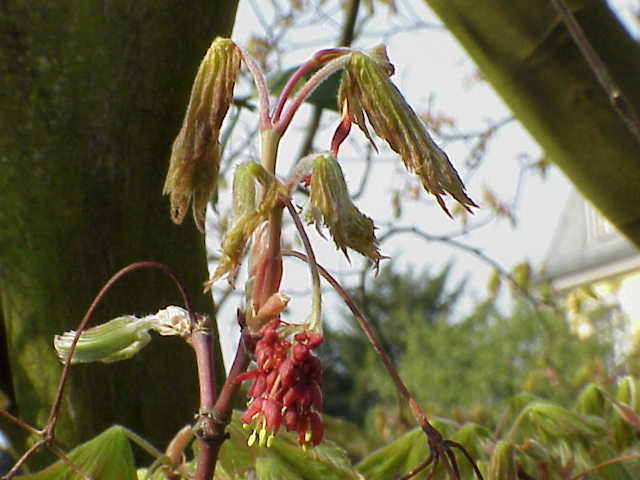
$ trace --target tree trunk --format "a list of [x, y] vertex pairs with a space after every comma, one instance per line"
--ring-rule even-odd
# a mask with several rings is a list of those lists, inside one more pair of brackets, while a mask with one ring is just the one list
[[[39, 427], [44, 425], [61, 370], [52, 347], [53, 335], [76, 327], [96, 293], [111, 275], [132, 261], [157, 260], [175, 268], [187, 284], [198, 312], [212, 312], [211, 296], [201, 294], [203, 282], [208, 276], [204, 240], [190, 221], [179, 227], [170, 222], [168, 200], [161, 195], [172, 140], [178, 133], [197, 66], [215, 35], [230, 35], [238, 0], [182, 2], [173, 0], [29, 2], [24, 0], [1, 0], [0, 7], [0, 301], [17, 415]], [[194, 357], [182, 340], [158, 338], [133, 360], [114, 363], [73, 366], [56, 436], [66, 448], [88, 438], [113, 423], [124, 424], [162, 447], [178, 428], [191, 421], [198, 405]], [[95, 315], [94, 324], [127, 313], [143, 315], [182, 301], [173, 283], [155, 270], [132, 273], [113, 289]]]
[[[558, 165], [587, 199], [591, 202], [636, 245], [640, 246], [640, 146], [609, 102], [607, 95], [579, 51], [550, 1], [512, 0], [486, 0], [474, 2], [466, 0], [426, 0], [472, 57], [488, 81], [543, 148], [552, 161]], [[603, 0], [566, 0], [594, 48], [602, 58], [614, 79], [636, 111], [640, 111], [640, 45], [630, 37]]]

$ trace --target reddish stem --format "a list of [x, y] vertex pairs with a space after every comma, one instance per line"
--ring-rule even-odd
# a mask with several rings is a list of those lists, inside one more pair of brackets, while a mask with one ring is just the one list
[[348, 55], [343, 55], [329, 61], [315, 73], [311, 77], [300, 89], [292, 100], [291, 104], [284, 114], [279, 116], [277, 121], [273, 121], [275, 130], [282, 134], [286, 131], [293, 117], [303, 102], [317, 87], [333, 73], [342, 68], [347, 64], [350, 58]]
[[233, 397], [240, 385], [234, 381], [238, 375], [246, 370], [250, 360], [245, 345], [245, 334], [243, 329], [234, 360], [227, 378], [214, 405], [208, 409], [201, 409], [196, 427], [196, 432], [198, 440], [198, 455], [194, 480], [212, 480], [221, 446], [226, 438], [225, 429], [229, 422], [231, 417], [232, 403]]
[[277, 102], [272, 118], [274, 123], [277, 123], [288, 98], [298, 82], [310, 71], [318, 65], [317, 61], [314, 57], [301, 65], [290, 77], [283, 88]]
[[[411, 411], [418, 424], [427, 436], [429, 445], [432, 453], [425, 463], [425, 466], [432, 463], [436, 465], [441, 460], [450, 478], [458, 479], [460, 478], [451, 448], [465, 449], [461, 446], [445, 440], [438, 431], [429, 422], [426, 415], [407, 388], [398, 373], [390, 358], [382, 348], [365, 318], [348, 294], [336, 279], [322, 266], [318, 265], [318, 269], [320, 273], [342, 299], [353, 314], [375, 352], [381, 360], [396, 387], [408, 404]], [[292, 256], [309, 263], [307, 256], [300, 252], [288, 250], [282, 252], [282, 256]], [[475, 474], [481, 479], [483, 479], [476, 465], [472, 463]], [[469, 458], [465, 451], [465, 456]]]
[[259, 97], [260, 121], [260, 130], [266, 130], [272, 127], [272, 123], [270, 116], [270, 111], [269, 94], [264, 76], [260, 67], [252, 56], [244, 49], [238, 46], [237, 46], [249, 70], [253, 77]]
[[210, 331], [198, 329], [192, 333], [191, 340], [195, 352], [197, 365], [199, 383], [200, 399], [200, 409], [208, 409], [214, 406], [216, 398], [216, 392], [215, 377], [213, 367], [213, 355]]

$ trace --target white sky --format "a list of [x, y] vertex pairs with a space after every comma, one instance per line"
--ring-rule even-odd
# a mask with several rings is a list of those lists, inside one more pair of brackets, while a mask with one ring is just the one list
[[[390, 16], [386, 8], [377, 2], [377, 16], [367, 24], [365, 35], [353, 46], [367, 48], [383, 42], [387, 45], [389, 56], [397, 69], [393, 79], [417, 112], [426, 111], [431, 97], [433, 111], [455, 119], [457, 131], [465, 132], [482, 130], [490, 123], [506, 118], [511, 114], [487, 83], [472, 81], [476, 68], [453, 37], [445, 30], [438, 28], [413, 29], [383, 38], [382, 33], [390, 27], [406, 28], [408, 18], [440, 25], [439, 19], [420, 0], [396, 0], [401, 16]], [[480, 249], [507, 269], [525, 260], [540, 267], [546, 255], [561, 212], [572, 187], [556, 168], [551, 168], [545, 180], [534, 174], [528, 175], [521, 186], [516, 212], [517, 228], [513, 228], [507, 219], [497, 220], [457, 239]], [[516, 192], [520, 161], [532, 162], [542, 156], [539, 147], [517, 122], [513, 121], [501, 129], [489, 144], [483, 165], [466, 183], [469, 195], [481, 205], [483, 187], [489, 187], [502, 201], [511, 202]], [[453, 283], [467, 277], [467, 300], [460, 305], [463, 310], [485, 296], [484, 285], [491, 268], [477, 258], [441, 243], [427, 243], [410, 235], [400, 235], [382, 245], [382, 253], [392, 257], [396, 268], [428, 269], [434, 273], [450, 262], [454, 263]], [[391, 221], [391, 192], [403, 184], [405, 177], [400, 171], [400, 161], [387, 149], [381, 148], [381, 154], [374, 159], [373, 170], [366, 193], [356, 202], [379, 226]], [[334, 8], [333, 19], [324, 17], [316, 11], [306, 11], [302, 16], [307, 26], [297, 30], [293, 37], [294, 46], [284, 59], [284, 68], [301, 63], [316, 49], [332, 46], [338, 34], [341, 11]], [[429, 234], [438, 235], [461, 230], [459, 223], [450, 220], [423, 195], [420, 201], [404, 201], [403, 206], [404, 216], [398, 225], [417, 226]], [[252, 35], [265, 36], [264, 29], [249, 0], [240, 0], [233, 40], [245, 45]], [[301, 111], [281, 145], [279, 174], [286, 174], [290, 160], [297, 154], [301, 135], [294, 132], [305, 128], [306, 111]], [[356, 189], [363, 169], [362, 150], [346, 147], [341, 152], [341, 161], [351, 189]], [[349, 265], [331, 243], [313, 235], [320, 263], [336, 271], [347, 271]], [[293, 295], [306, 289], [308, 276], [303, 266], [290, 259], [285, 266], [284, 291]], [[469, 145], [462, 142], [447, 143], [437, 138], [464, 179]], [[233, 316], [239, 297], [230, 300], [219, 318], [221, 332], [226, 339], [234, 331]], [[324, 114], [325, 130], [317, 136], [316, 145], [328, 145], [338, 119], [336, 114]], [[292, 315], [303, 316], [308, 309], [308, 296], [292, 300]], [[617, 0], [611, 2], [630, 19], [629, 7], [638, 7], [638, 1]], [[335, 318], [336, 306], [328, 297], [325, 302], [327, 316]], [[271, 2], [253, 1], [268, 19]], [[491, 214], [481, 208], [471, 222], [481, 222]], [[350, 137], [362, 139], [360, 132], [354, 127]], [[361, 262], [356, 252], [351, 256], [355, 267]], [[209, 244], [217, 251], [219, 243], [212, 237]], [[353, 276], [346, 273], [340, 277], [348, 284]], [[224, 344], [233, 345], [235, 341], [228, 339]]]

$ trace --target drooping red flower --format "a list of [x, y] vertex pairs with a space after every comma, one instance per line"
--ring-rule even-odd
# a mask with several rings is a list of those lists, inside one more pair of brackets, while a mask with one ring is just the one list
[[291, 340], [287, 339], [287, 335], [279, 318], [275, 318], [262, 327], [255, 349], [256, 368], [238, 376], [235, 382], [252, 381], [248, 391], [248, 407], [241, 417], [241, 421], [248, 426], [253, 425], [253, 431], [247, 443], [252, 446], [257, 440], [259, 445], [269, 446], [282, 424], [288, 431], [297, 432], [299, 444], [304, 447], [319, 444], [323, 437], [324, 429], [321, 414], [323, 401], [321, 387], [322, 371], [319, 358], [312, 352], [324, 341], [318, 332], [304, 331], [296, 333]]

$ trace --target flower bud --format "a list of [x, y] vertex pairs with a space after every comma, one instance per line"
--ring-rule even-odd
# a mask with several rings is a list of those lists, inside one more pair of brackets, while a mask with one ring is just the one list
[[584, 387], [577, 398], [575, 409], [580, 413], [599, 416], [603, 417], [605, 413], [605, 408], [606, 404], [604, 395], [598, 386], [592, 383]]
[[164, 194], [170, 195], [172, 221], [178, 224], [182, 222], [190, 202], [192, 201], [194, 220], [200, 231], [204, 231], [204, 218], [207, 204], [210, 197], [216, 189], [220, 162], [220, 151], [218, 139], [221, 126], [232, 100], [235, 81], [240, 68], [241, 56], [238, 48], [230, 39], [216, 38], [211, 45], [200, 65], [192, 89], [187, 111], [180, 131], [173, 144], [169, 168], [163, 190]]
[[502, 440], [497, 443], [490, 462], [488, 476], [488, 480], [517, 480], [517, 475], [515, 459], [515, 454], [513, 444], [507, 441]]
[[277, 316], [284, 311], [290, 301], [290, 297], [280, 292], [277, 292], [269, 297], [265, 303], [260, 308], [256, 315], [256, 318], [260, 324], [264, 324], [268, 320]]
[[[265, 221], [283, 196], [287, 195], [286, 189], [279, 180], [253, 160], [237, 166], [234, 176], [233, 189], [233, 215], [232, 224], [226, 232], [222, 241], [222, 256], [216, 269], [210, 280], [205, 284], [207, 288], [224, 275], [229, 273], [231, 279], [238, 267], [247, 242], [259, 225]], [[262, 185], [263, 189], [262, 199], [258, 205], [255, 201], [255, 181]]]
[[353, 203], [350, 197], [341, 167], [335, 158], [329, 152], [310, 158], [312, 174], [310, 200], [306, 215], [307, 221], [312, 222], [319, 226], [320, 222], [327, 226], [337, 247], [343, 251], [348, 258], [346, 249], [349, 248], [356, 251], [369, 258], [377, 264], [383, 258], [379, 252], [374, 232], [375, 227], [372, 220], [361, 212]]
[[522, 444], [518, 446], [518, 450], [535, 461], [544, 463], [549, 465], [551, 457], [546, 447], [539, 442], [535, 440], [530, 438], [526, 438], [522, 443]]
[[389, 61], [384, 46], [380, 46], [370, 51], [352, 54], [350, 61], [343, 74], [338, 96], [338, 102], [343, 112], [343, 118], [332, 144], [332, 150], [335, 155], [341, 142], [347, 136], [350, 123], [355, 122], [369, 140], [372, 140], [365, 122], [365, 114], [376, 134], [386, 140], [391, 148], [400, 155], [405, 167], [419, 178], [426, 191], [434, 195], [441, 208], [450, 216], [449, 212], [441, 196], [448, 193], [467, 210], [478, 206], [465, 194], [465, 188], [458, 174], [443, 151], [436, 145], [423, 124], [389, 77], [393, 74], [393, 66]]

